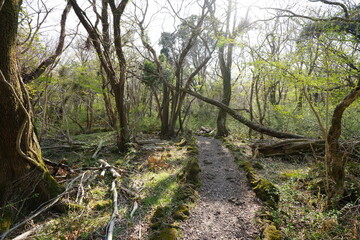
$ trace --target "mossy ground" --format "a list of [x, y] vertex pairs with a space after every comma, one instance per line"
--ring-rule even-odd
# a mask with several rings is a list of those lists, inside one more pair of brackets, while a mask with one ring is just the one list
[[[124, 155], [119, 154], [114, 144], [112, 133], [85, 134], [72, 138], [76, 143], [73, 148], [65, 147], [45, 148], [45, 156], [53, 161], [58, 161], [76, 168], [85, 167], [95, 167], [99, 165], [97, 160], [91, 158], [100, 140], [105, 139], [103, 147], [97, 158], [105, 159], [109, 163], [125, 171], [121, 173], [119, 183], [137, 194], [137, 198], [119, 189], [119, 213], [115, 226], [115, 237], [119, 239], [127, 239], [133, 234], [138, 234], [138, 227], [142, 226], [142, 238], [146, 239], [154, 231], [150, 229], [151, 219], [156, 209], [164, 209], [165, 219], [170, 219], [167, 223], [156, 228], [159, 239], [176, 239], [162, 237], [168, 234], [179, 234], [179, 228], [174, 224], [172, 215], [175, 209], [180, 217], [188, 216], [189, 210], [184, 208], [192, 204], [189, 199], [195, 200], [196, 192], [193, 185], [181, 181], [179, 176], [184, 174], [183, 170], [194, 157], [197, 149], [191, 138], [176, 145], [181, 139], [174, 141], [169, 141], [164, 151], [147, 152], [138, 146], [134, 146]], [[49, 212], [37, 218], [25, 228], [29, 228], [41, 225], [41, 229], [31, 239], [95, 239], [102, 238], [106, 233], [106, 228], [112, 214], [113, 206], [111, 190], [112, 176], [107, 172], [104, 178], [100, 178], [100, 170], [91, 170], [83, 179], [83, 185], [75, 188], [64, 198], [64, 202], [67, 206], [68, 212], [61, 214], [56, 214]], [[73, 178], [78, 174], [66, 172], [63, 168], [56, 172], [51, 170], [57, 180], [65, 184]], [[131, 218], [130, 214], [136, 201], [139, 207]], [[12, 235], [20, 234], [25, 229], [20, 229]], [[64, 143], [53, 143], [49, 146], [60, 145]], [[183, 204], [189, 201], [189, 205]], [[149, 134], [150, 138], [155, 136]]]
[[250, 153], [242, 141], [232, 138], [228, 141], [238, 147], [245, 146], [234, 153], [236, 159], [248, 161], [243, 163], [243, 167], [261, 178], [267, 179], [277, 187], [280, 197], [277, 208], [267, 208], [258, 214], [260, 218], [272, 220], [273, 225], [264, 223], [264, 229], [269, 233], [274, 232], [274, 227], [280, 230], [283, 238], [294, 240], [323, 240], [342, 239], [351, 240], [359, 239], [360, 233], [360, 220], [359, 195], [358, 193], [360, 188], [358, 183], [360, 180], [360, 164], [356, 162], [348, 162], [346, 186], [347, 198], [344, 198], [344, 202], [340, 209], [334, 210], [328, 210], [326, 207], [326, 198], [324, 192], [321, 168], [322, 164], [321, 159], [316, 161], [310, 156], [289, 156], [282, 158], [252, 158], [251, 155], [243, 153]]
[[152, 230], [150, 236], [150, 240], [165, 240], [180, 239], [181, 233], [179, 226], [180, 222], [184, 221], [190, 217], [190, 207], [192, 207], [197, 197], [197, 193], [195, 189], [199, 184], [199, 175], [200, 169], [197, 158], [194, 156], [197, 152], [197, 147], [194, 138], [187, 139], [189, 146], [183, 146], [186, 150], [186, 155], [185, 163], [177, 173], [176, 176], [172, 175], [176, 179], [173, 183], [176, 187], [171, 190], [172, 195], [169, 202], [157, 206], [157, 207], [151, 219], [150, 229]]

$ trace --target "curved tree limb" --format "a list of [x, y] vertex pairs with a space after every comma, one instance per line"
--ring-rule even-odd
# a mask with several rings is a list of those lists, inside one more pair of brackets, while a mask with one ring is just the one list
[[[189, 94], [201, 100], [217, 107], [223, 110], [233, 117], [235, 119], [248, 127], [253, 130], [264, 134], [270, 136], [278, 138], [304, 138], [306, 137], [300, 135], [282, 132], [274, 129], [269, 128], [265, 126], [258, 124], [247, 119], [236, 111], [222, 103], [213, 99], [208, 98], [202, 95], [185, 88], [180, 88], [180, 90]], [[166, 83], [169, 88], [174, 88], [174, 86], [173, 86], [168, 83]]]
[[[240, 122], [252, 129], [258, 132], [262, 133], [266, 135], [271, 136], [278, 138], [306, 138], [300, 135], [288, 133], [281, 132], [261, 125], [251, 121], [247, 119], [236, 111], [222, 103], [213, 99], [208, 98], [202, 95], [192, 91], [187, 88], [182, 88], [178, 86], [178, 89], [183, 92], [193, 96], [201, 100], [217, 107], [223, 110]], [[141, 32], [140, 36], [143, 44], [152, 56], [154, 61], [157, 66], [157, 70], [159, 75], [159, 80], [163, 82], [167, 87], [171, 89], [176, 90], [177, 87], [174, 86], [169, 83], [163, 78], [162, 67], [157, 57], [155, 50], [148, 43], [145, 36], [143, 24], [145, 19], [140, 19], [138, 22]], [[208, 62], [206, 61], [204, 65]]]
[[325, 4], [338, 6], [342, 8], [344, 12], [345, 16], [345, 18], [349, 19], [347, 18], [349, 18], [349, 14], [348, 9], [345, 5], [345, 4], [339, 2], [335, 2], [326, 0], [310, 0], [310, 2], [321, 2]]
[[285, 13], [288, 13], [286, 14], [275, 17], [280, 17], [297, 18], [301, 18], [311, 20], [315, 22], [320, 22], [339, 21], [349, 23], [358, 23], [359, 21], [360, 20], [350, 18], [342, 17], [336, 17], [338, 16], [327, 18], [318, 18], [300, 14], [298, 14], [292, 11], [287, 9], [275, 8], [259, 8], [262, 9], [274, 10]]
[[65, 31], [67, 16], [71, 9], [71, 5], [70, 2], [68, 2], [62, 14], [60, 23], [61, 27], [60, 33], [59, 40], [55, 53], [46, 59], [34, 70], [31, 73], [27, 74], [23, 77], [23, 81], [24, 83], [28, 83], [35, 79], [36, 79], [41, 76], [50, 65], [53, 64], [63, 51], [66, 34]]

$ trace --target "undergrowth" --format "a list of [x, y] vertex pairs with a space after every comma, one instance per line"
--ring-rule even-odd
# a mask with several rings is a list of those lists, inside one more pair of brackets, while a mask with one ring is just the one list
[[[104, 159], [111, 165], [116, 167], [121, 176], [118, 180], [118, 204], [119, 212], [116, 218], [114, 237], [118, 239], [129, 239], [133, 238], [148, 239], [149, 235], [164, 228], [160, 227], [150, 228], [154, 214], [159, 207], [165, 209], [165, 218], [161, 221], [170, 223], [169, 219], [187, 217], [188, 209], [193, 203], [189, 199], [196, 194], [192, 187], [188, 187], [181, 179], [182, 171], [187, 164], [196, 154], [196, 147], [190, 137], [181, 141], [177, 144], [171, 141], [167, 141], [163, 151], [153, 151], [143, 150], [142, 146], [135, 145], [130, 148], [127, 154], [120, 155], [116, 150], [111, 133], [98, 133], [94, 134], [87, 134], [74, 137], [75, 146], [62, 148], [52, 142], [48, 145], [56, 148], [49, 147], [45, 153], [48, 158], [69, 165], [74, 168], [99, 166], [98, 158]], [[83, 175], [78, 185], [62, 200], [68, 210], [63, 213], [48, 212], [28, 223], [24, 228], [14, 232], [13, 237], [28, 229], [35, 229], [33, 236], [27, 239], [104, 239], [107, 233], [109, 221], [113, 212], [113, 199], [111, 190], [112, 176], [108, 171], [103, 178], [100, 174], [102, 170], [87, 170], [79, 172]], [[61, 168], [54, 172], [58, 181], [65, 184], [80, 173], [71, 173]], [[105, 144], [95, 159], [90, 158], [102, 138]], [[145, 138], [157, 138], [153, 135], [146, 135]], [[131, 194], [120, 187], [123, 187], [136, 195]], [[178, 232], [178, 227], [169, 232]], [[171, 215], [178, 210], [178, 216]], [[137, 205], [137, 210], [133, 208]]]
[[[278, 188], [280, 195], [280, 200], [277, 208], [269, 208], [259, 213], [259, 216], [265, 215], [273, 221], [275, 225], [282, 233], [283, 239], [296, 240], [353, 240], [360, 239], [360, 201], [358, 197], [348, 198], [339, 209], [328, 209], [324, 190], [322, 189], [318, 164], [308, 156], [289, 156], [282, 158], [253, 158], [248, 155], [243, 155], [246, 150], [239, 141], [233, 139], [224, 141], [230, 148], [238, 159], [247, 159], [251, 164], [255, 172], [260, 176], [270, 180]], [[359, 179], [360, 168], [356, 169], [357, 163], [349, 163], [347, 171], [347, 193], [352, 196], [355, 196], [354, 192], [359, 190], [359, 186], [355, 186]]]

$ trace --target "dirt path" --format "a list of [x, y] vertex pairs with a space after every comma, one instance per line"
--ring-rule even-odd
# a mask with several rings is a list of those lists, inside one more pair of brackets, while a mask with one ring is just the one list
[[222, 146], [219, 140], [205, 137], [198, 137], [199, 151], [199, 160], [202, 171], [201, 176], [202, 185], [199, 191], [199, 200], [196, 207], [192, 211], [190, 219], [183, 224], [183, 239], [188, 240], [216, 240], [220, 239], [229, 240], [246, 240], [255, 239], [258, 233], [254, 223], [254, 216], [256, 211], [260, 206], [253, 193], [246, 181], [246, 178], [243, 172], [239, 171], [231, 154], [226, 148]]

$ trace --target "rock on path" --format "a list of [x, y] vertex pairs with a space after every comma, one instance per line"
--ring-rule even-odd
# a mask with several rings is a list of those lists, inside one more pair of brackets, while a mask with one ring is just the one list
[[198, 137], [199, 151], [199, 161], [201, 169], [201, 177], [202, 185], [199, 190], [199, 200], [196, 207], [192, 209], [191, 217], [182, 226], [183, 240], [216, 240], [220, 239], [229, 240], [246, 240], [255, 239], [258, 234], [258, 230], [254, 222], [255, 212], [259, 209], [260, 205], [248, 184], [244, 172], [240, 171], [236, 165], [232, 156], [226, 148], [222, 146], [219, 140], [206, 137]]

